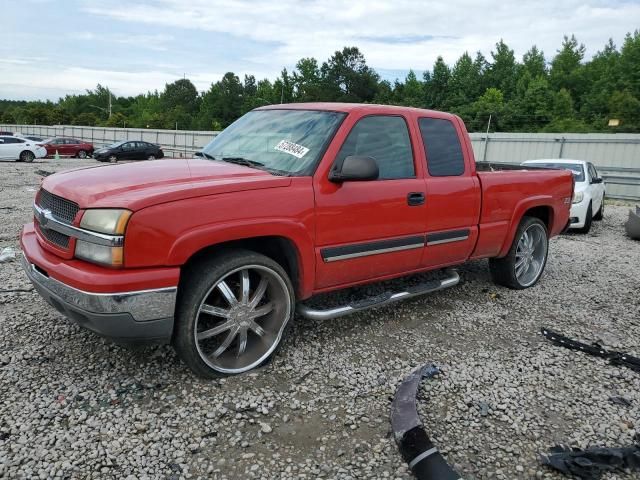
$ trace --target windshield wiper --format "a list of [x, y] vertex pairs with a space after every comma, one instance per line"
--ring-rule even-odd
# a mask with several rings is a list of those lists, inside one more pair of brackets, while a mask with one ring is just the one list
[[213, 156], [203, 151], [194, 152], [196, 156], [201, 156], [211, 160], [217, 160]]
[[227, 162], [245, 166], [253, 167], [257, 167], [264, 168], [266, 164], [253, 160], [247, 159], [243, 157], [222, 157], [221, 160]]

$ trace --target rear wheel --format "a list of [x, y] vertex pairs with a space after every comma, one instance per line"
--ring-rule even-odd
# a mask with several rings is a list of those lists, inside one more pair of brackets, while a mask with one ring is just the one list
[[592, 203], [590, 202], [586, 213], [584, 226], [581, 228], [577, 228], [575, 231], [579, 233], [583, 233], [585, 234], [589, 233], [589, 232], [591, 228], [593, 219], [592, 208]]
[[147, 159], [150, 160], [155, 160], [156, 158], [156, 156], [152, 154], [148, 156]]
[[543, 272], [546, 265], [548, 250], [548, 235], [546, 226], [540, 219], [533, 217], [524, 217], [519, 226], [510, 249], [506, 256], [502, 258], [493, 258], [489, 260], [490, 271], [494, 282], [512, 289], [523, 289], [528, 288], [536, 284]]
[[174, 348], [185, 363], [198, 375], [208, 377], [243, 373], [260, 365], [276, 351], [293, 316], [295, 297], [291, 282], [283, 268], [276, 262], [266, 256], [245, 250], [230, 250], [201, 262], [186, 271], [180, 289], [174, 332]]
[[80, 150], [79, 152], [78, 150], [77, 156], [78, 158], [83, 159], [87, 158], [87, 152], [84, 150]]
[[35, 159], [35, 155], [32, 151], [25, 150], [20, 154], [19, 159], [20, 161], [29, 163], [33, 161]]

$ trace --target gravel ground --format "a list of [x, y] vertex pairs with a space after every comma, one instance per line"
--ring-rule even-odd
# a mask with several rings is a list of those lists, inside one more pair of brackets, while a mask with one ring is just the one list
[[[461, 285], [427, 297], [325, 323], [298, 319], [279, 354], [266, 367], [246, 375], [209, 382], [194, 377], [167, 346], [133, 349], [116, 346], [68, 322], [35, 293], [0, 293], [0, 478], [412, 478], [393, 443], [388, 417], [395, 387], [415, 366], [434, 361], [446, 374], [423, 384], [420, 397], [421, 415], [436, 444], [467, 479], [564, 478], [538, 465], [537, 454], [560, 442], [575, 446], [631, 444], [640, 420], [640, 374], [609, 365], [602, 360], [552, 346], [538, 334], [541, 324], [587, 341], [600, 339], [608, 346], [640, 354], [640, 244], [625, 237], [622, 229], [628, 208], [608, 205], [605, 221], [595, 223], [590, 236], [569, 234], [552, 240], [547, 270], [537, 287], [519, 293], [492, 285], [484, 260], [460, 266]], [[19, 248], [17, 237], [21, 225], [29, 220], [32, 199], [42, 174], [94, 161], [62, 160], [26, 164], [0, 163], [0, 247]], [[0, 265], [0, 289], [30, 288], [17, 260]], [[369, 287], [319, 299], [328, 302], [378, 288]], [[615, 394], [629, 399], [631, 407], [616, 405], [608, 399]], [[609, 479], [639, 478], [629, 473], [605, 476]]]

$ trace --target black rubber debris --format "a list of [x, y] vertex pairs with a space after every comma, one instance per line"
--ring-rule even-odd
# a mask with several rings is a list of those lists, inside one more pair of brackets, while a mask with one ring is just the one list
[[640, 471], [640, 446], [636, 445], [618, 448], [596, 447], [583, 450], [562, 445], [554, 446], [547, 455], [541, 455], [540, 460], [542, 464], [568, 475], [573, 475], [584, 480], [599, 480], [604, 473], [625, 470]]
[[549, 340], [555, 345], [564, 347], [569, 349], [581, 351], [588, 354], [609, 360], [610, 364], [624, 366], [640, 373], [640, 358], [621, 352], [607, 350], [601, 345], [596, 342], [588, 344], [577, 341], [558, 333], [552, 331], [543, 327], [541, 330], [543, 336]]
[[416, 405], [416, 397], [419, 386], [423, 378], [431, 378], [442, 372], [435, 365], [427, 364], [415, 370], [407, 377], [403, 381], [397, 389], [392, 405], [391, 422], [395, 440], [404, 459], [419, 480], [461, 480], [461, 476], [449, 466], [434, 444], [429, 438], [419, 418]]

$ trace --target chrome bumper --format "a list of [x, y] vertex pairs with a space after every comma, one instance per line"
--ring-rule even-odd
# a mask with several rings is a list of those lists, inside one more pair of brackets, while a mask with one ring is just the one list
[[22, 265], [28, 277], [38, 292], [50, 303], [51, 294], [72, 307], [87, 313], [102, 315], [107, 314], [113, 315], [124, 314], [130, 315], [136, 323], [160, 319], [173, 318], [177, 293], [177, 287], [171, 287], [158, 289], [112, 293], [96, 293], [82, 291], [65, 284], [42, 273], [22, 255], [21, 257]]

